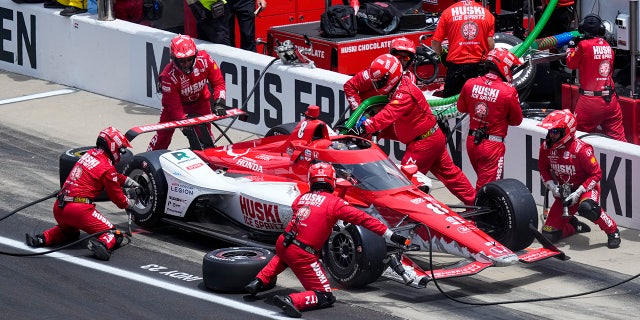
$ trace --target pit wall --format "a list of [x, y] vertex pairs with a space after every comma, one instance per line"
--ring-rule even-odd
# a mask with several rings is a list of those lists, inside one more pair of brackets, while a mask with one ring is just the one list
[[[169, 61], [169, 41], [176, 34], [119, 20], [111, 21], [98, 21], [95, 15], [81, 14], [69, 18], [60, 16], [58, 10], [46, 9], [40, 4], [16, 4], [9, 0], [0, 0], [0, 69], [66, 85], [87, 91], [155, 108], [161, 108], [160, 97], [156, 90], [158, 74]], [[285, 66], [271, 57], [230, 47], [196, 41], [200, 50], [207, 50], [219, 64], [227, 82], [227, 104], [234, 107], [241, 107], [265, 68], [270, 64], [245, 107], [250, 116], [248, 122], [234, 122], [235, 128], [259, 134], [278, 124], [297, 121], [309, 105], [320, 105], [323, 120], [333, 124], [346, 107], [342, 87], [348, 76], [324, 70], [298, 66]], [[621, 226], [640, 230], [640, 204], [631, 199], [640, 192], [640, 146], [619, 142], [596, 136], [586, 136], [584, 140], [593, 145], [603, 170], [602, 195], [603, 206]], [[538, 204], [543, 204], [543, 189], [537, 169], [538, 150], [545, 133], [534, 120], [525, 119], [522, 126], [510, 128], [506, 142], [505, 177], [515, 178], [527, 184]], [[465, 145], [468, 122], [463, 120], [462, 129], [455, 134], [449, 146], [451, 154], [474, 184], [476, 178], [466, 156]], [[401, 158], [404, 147], [396, 142], [382, 141], [381, 145], [396, 161]], [[457, 120], [451, 120], [452, 127]]]

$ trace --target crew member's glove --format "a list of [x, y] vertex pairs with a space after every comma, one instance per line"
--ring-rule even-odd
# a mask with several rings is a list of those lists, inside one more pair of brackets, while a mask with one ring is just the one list
[[577, 37], [572, 37], [572, 39], [567, 43], [568, 48], [575, 48], [577, 45], [582, 39], [583, 38]]
[[559, 186], [552, 180], [549, 180], [545, 182], [545, 185], [548, 190], [551, 191], [553, 196], [557, 198], [558, 198], [562, 197]]
[[217, 116], [224, 116], [227, 114], [226, 109], [226, 100], [222, 98], [218, 98], [214, 103], [214, 104], [212, 108], [212, 113]]
[[138, 197], [139, 191], [138, 193], [138, 188], [126, 188], [123, 190], [125, 195], [128, 199], [131, 199], [136, 200]]
[[403, 236], [396, 234], [398, 233], [393, 233], [390, 238], [391, 241], [398, 244], [402, 246], [407, 246], [410, 244], [410, 240], [407, 238]]
[[565, 198], [563, 202], [563, 205], [569, 207], [577, 203], [579, 200], [581, 196], [586, 190], [582, 185], [578, 188], [578, 189]]
[[124, 183], [124, 187], [127, 188], [138, 188], [140, 187], [139, 183], [135, 180], [129, 177], [127, 177]]
[[137, 199], [134, 199], [128, 198], [128, 205], [127, 209], [134, 209], [136, 202], [137, 204]]

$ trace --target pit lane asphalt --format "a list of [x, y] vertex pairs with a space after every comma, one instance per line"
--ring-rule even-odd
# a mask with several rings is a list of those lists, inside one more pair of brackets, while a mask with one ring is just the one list
[[[84, 243], [51, 255], [25, 258], [0, 256], [0, 312], [3, 318], [106, 319], [117, 317], [128, 319], [210, 318], [231, 319], [255, 319], [283, 316], [269, 301], [270, 296], [302, 289], [290, 270], [278, 278], [278, 286], [255, 301], [242, 294], [217, 294], [206, 290], [200, 279], [202, 258], [207, 251], [230, 245], [168, 227], [149, 231], [134, 226], [136, 232], [130, 245], [116, 251], [109, 262], [100, 262], [89, 257]], [[0, 169], [0, 179], [3, 191], [0, 195], [0, 218], [20, 206], [42, 197], [58, 188], [58, 156], [68, 148], [94, 144], [97, 133], [104, 127], [115, 126], [124, 131], [133, 126], [157, 122], [160, 111], [39, 80], [0, 71]], [[544, 302], [481, 307], [462, 304], [446, 299], [431, 283], [426, 289], [413, 289], [391, 281], [381, 280], [363, 289], [334, 291], [339, 301], [333, 308], [303, 313], [305, 318], [314, 319], [421, 319], [433, 317], [443, 319], [627, 319], [635, 316], [640, 309], [640, 283], [637, 279], [619, 287], [583, 297]], [[529, 265], [518, 265], [506, 268], [490, 268], [475, 276], [439, 281], [441, 287], [451, 295], [464, 301], [489, 302], [573, 294], [606, 286], [640, 272], [639, 231], [622, 230], [623, 243], [620, 249], [610, 250], [605, 247], [606, 235], [595, 229], [590, 233], [571, 237], [559, 245], [573, 259], [569, 261], [548, 260]], [[0, 222], [0, 251], [30, 252], [23, 244], [25, 232], [39, 232], [54, 224], [51, 212], [52, 200], [47, 200]], [[101, 203], [97, 206], [119, 228], [127, 228], [126, 216], [111, 203]], [[447, 204], [458, 202], [436, 181], [433, 194]], [[144, 151], [150, 137], [142, 136], [133, 141], [133, 152]], [[230, 129], [233, 141], [254, 138], [253, 134]], [[176, 132], [172, 149], [186, 144], [186, 140]], [[451, 258], [437, 253], [434, 258], [437, 263], [447, 263]], [[55, 94], [34, 99], [33, 95], [47, 92]], [[427, 261], [426, 254], [416, 254], [418, 259]]]

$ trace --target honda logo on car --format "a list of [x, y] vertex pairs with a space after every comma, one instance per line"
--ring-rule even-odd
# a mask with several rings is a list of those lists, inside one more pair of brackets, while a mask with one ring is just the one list
[[263, 173], [263, 168], [260, 164], [255, 163], [253, 159], [245, 158], [244, 157], [237, 160], [236, 163], [238, 166], [249, 169], [250, 170]]
[[187, 195], [193, 195], [194, 193], [192, 186], [185, 185], [181, 185], [177, 183], [173, 183], [170, 188], [171, 193], [172, 192], [179, 193]]
[[270, 203], [266, 203], [255, 201], [241, 195], [239, 198], [241, 210], [244, 217], [244, 221], [247, 226], [265, 230], [284, 230], [284, 225], [281, 219], [278, 205]]

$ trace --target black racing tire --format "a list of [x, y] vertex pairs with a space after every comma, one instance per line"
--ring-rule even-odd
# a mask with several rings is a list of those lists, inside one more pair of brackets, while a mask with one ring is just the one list
[[292, 134], [295, 129], [297, 125], [298, 124], [294, 122], [292, 123], [287, 123], [278, 125], [273, 127], [269, 129], [265, 135], [265, 137], [273, 136], [278, 135], [288, 135]]
[[167, 185], [164, 173], [160, 164], [160, 156], [168, 151], [164, 150], [156, 150], [135, 155], [130, 161], [125, 170], [124, 174], [135, 180], [140, 184], [142, 191], [138, 198], [136, 205], [133, 209], [127, 209], [127, 212], [131, 211], [133, 220], [137, 225], [145, 227], [152, 227], [157, 225], [164, 214], [165, 205], [167, 193]]
[[[59, 177], [60, 187], [62, 187], [72, 169], [80, 158], [88, 151], [93, 148], [96, 148], [93, 146], [85, 146], [83, 147], [73, 148], [66, 151], [59, 156]], [[124, 168], [133, 156], [131, 151], [127, 149], [126, 153], [122, 155], [120, 161], [115, 166], [118, 173], [123, 173]], [[109, 201], [110, 199], [104, 190], [93, 200], [97, 202], [102, 201]]]
[[[272, 259], [275, 254], [271, 250], [255, 247], [232, 247], [218, 249], [208, 252], [203, 259], [203, 279], [205, 287], [211, 290], [219, 292], [235, 293], [244, 292], [244, 286], [254, 279], [261, 269]], [[269, 290], [275, 286], [277, 278], [266, 285], [264, 290]]]
[[504, 179], [491, 182], [481, 187], [476, 196], [475, 205], [478, 206], [492, 209], [490, 213], [476, 216], [474, 220], [478, 227], [503, 245], [513, 251], [518, 251], [526, 248], [531, 245], [534, 239], [534, 233], [528, 228], [531, 223], [537, 230], [538, 224], [537, 206], [534, 199], [528, 188], [521, 181], [514, 179]]
[[[532, 89], [532, 86], [535, 80], [537, 66], [535, 64], [531, 64], [523, 70], [513, 75], [513, 86], [517, 89], [520, 101], [526, 101]], [[495, 48], [502, 48], [509, 49], [523, 42], [522, 40], [512, 35], [504, 33], [495, 33], [494, 38]], [[525, 59], [531, 54], [526, 54], [521, 58]]]
[[376, 234], [361, 226], [350, 225], [340, 231], [334, 231], [323, 248], [322, 255], [325, 268], [329, 275], [338, 283], [347, 288], [356, 288], [365, 286], [377, 280], [382, 274], [387, 267], [383, 260], [386, 258], [386, 243], [383, 238]]

